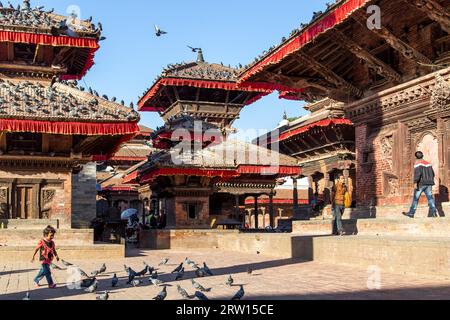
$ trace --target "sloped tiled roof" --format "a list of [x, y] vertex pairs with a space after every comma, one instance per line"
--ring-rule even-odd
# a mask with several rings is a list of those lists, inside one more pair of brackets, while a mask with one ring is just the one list
[[180, 64], [169, 66], [169, 68], [164, 70], [161, 77], [171, 77], [202, 80], [236, 81], [239, 74], [239, 70], [229, 67], [224, 66], [220, 64], [212, 64], [205, 62], [192, 62], [190, 63]]
[[87, 92], [82, 91], [75, 86], [61, 83], [56, 83], [52, 86], [47, 82], [27, 81], [15, 82], [0, 79], [0, 119], [42, 120], [63, 122], [66, 121], [89, 122], [133, 122], [139, 120], [139, 114], [135, 111], [125, 106], [93, 95]]
[[[65, 25], [68, 19], [73, 19], [77, 17], [67, 17], [53, 13], [53, 9], [44, 12], [43, 7], [38, 7], [32, 8], [29, 1], [25, 0], [22, 5], [15, 7], [11, 4], [7, 7], [0, 7], [0, 30], [19, 31], [43, 34], [53, 34], [54, 36], [55, 31], [61, 31], [60, 27]], [[76, 23], [72, 23], [70, 27], [71, 31], [76, 33], [76, 36], [98, 37], [101, 31], [88, 21], [83, 21], [76, 19]]]

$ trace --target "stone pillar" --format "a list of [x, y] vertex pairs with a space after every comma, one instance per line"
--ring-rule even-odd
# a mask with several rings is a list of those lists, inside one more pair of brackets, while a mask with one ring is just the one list
[[266, 208], [264, 207], [261, 208], [263, 218], [262, 221], [263, 227], [265, 230], [266, 226]]
[[258, 196], [255, 196], [254, 199], [255, 199], [254, 206], [255, 214], [254, 212], [255, 218], [255, 229], [259, 229], [259, 221], [258, 204]]
[[77, 174], [72, 174], [72, 228], [90, 228], [91, 223], [96, 217], [96, 163], [91, 163], [84, 165], [82, 171]]

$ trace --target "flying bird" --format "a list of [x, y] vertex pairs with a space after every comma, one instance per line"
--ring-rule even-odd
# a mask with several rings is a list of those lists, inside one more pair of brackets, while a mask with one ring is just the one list
[[199, 48], [195, 48], [188, 45], [187, 47], [193, 51], [191, 52], [197, 52], [203, 49]]
[[166, 34], [168, 33], [162, 30], [156, 25], [155, 26], [155, 34], [158, 38], [159, 37], [162, 35]]
[[74, 265], [64, 260], [61, 260], [62, 264], [67, 267], [74, 266]]

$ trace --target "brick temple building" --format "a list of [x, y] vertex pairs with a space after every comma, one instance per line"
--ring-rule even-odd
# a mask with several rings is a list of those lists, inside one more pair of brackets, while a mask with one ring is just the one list
[[[170, 66], [138, 103], [141, 111], [158, 111], [165, 121], [165, 126], [156, 130], [153, 136], [154, 146], [161, 150], [152, 155], [147, 162], [125, 178], [126, 183], [138, 183], [142, 186], [141, 191], [152, 195], [151, 211], [164, 218], [164, 226], [171, 228], [209, 228], [213, 225], [242, 226], [246, 221], [254, 223], [251, 227], [258, 229], [261, 214], [257, 199], [265, 195], [269, 198], [269, 225], [274, 227], [274, 215], [273, 196], [278, 178], [293, 175], [298, 176], [300, 172], [296, 159], [251, 144], [227, 139], [233, 131], [232, 124], [237, 118], [242, 108], [272, 91], [261, 88], [252, 88], [238, 89], [237, 82], [238, 70], [216, 64], [211, 64], [204, 61], [203, 55], [200, 51], [196, 62]], [[253, 219], [247, 218], [241, 208], [249, 196], [254, 199]], [[271, 159], [275, 159], [276, 168], [271, 164]]]
[[[87, 229], [96, 215], [95, 209], [96, 195], [96, 161], [105, 161], [114, 155], [122, 143], [134, 137], [139, 131], [138, 125], [139, 117], [137, 112], [104, 96], [100, 97], [96, 91], [78, 86], [76, 80], [81, 79], [93, 64], [94, 54], [99, 48], [100, 31], [87, 21], [71, 20], [74, 24], [69, 24], [68, 18], [46, 11], [41, 8], [32, 9], [28, 0], [23, 2], [23, 6], [16, 9], [0, 7], [0, 216], [5, 227], [15, 226], [16, 231], [8, 230], [2, 232], [0, 242], [7, 241], [8, 246], [35, 244], [30, 235], [42, 236], [42, 227], [50, 223], [65, 231], [60, 234], [61, 245], [93, 245], [91, 230], [77, 231], [73, 229]], [[19, 232], [22, 227], [26, 229], [23, 240], [16, 243], [9, 232]], [[36, 232], [28, 230], [34, 226], [40, 229]]]
[[[291, 36], [252, 64], [240, 75], [240, 85], [261, 83], [265, 88], [269, 87], [280, 91], [282, 97], [313, 102], [328, 98], [340, 102], [346, 118], [353, 123], [355, 130], [355, 199], [359, 207], [367, 208], [366, 213], [372, 217], [397, 216], [410, 205], [412, 199], [414, 155], [420, 149], [432, 163], [437, 175], [434, 191], [439, 203], [443, 206], [449, 201], [450, 154], [448, 148], [450, 130], [449, 105], [449, 73], [448, 69], [450, 18], [447, 12], [450, 1], [425, 0], [421, 1], [384, 0], [380, 1], [360, 0], [342, 0], [330, 5], [325, 12], [315, 15], [311, 22], [292, 32]], [[375, 3], [381, 10], [381, 26], [373, 26], [367, 23], [373, 12], [366, 9]], [[292, 87], [293, 91], [285, 90], [286, 86]], [[319, 140], [318, 148], [324, 146]], [[301, 151], [308, 149], [304, 145]]]

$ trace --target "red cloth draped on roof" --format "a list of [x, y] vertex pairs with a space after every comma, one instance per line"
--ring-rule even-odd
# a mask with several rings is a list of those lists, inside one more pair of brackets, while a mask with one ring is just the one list
[[284, 44], [274, 52], [262, 60], [257, 63], [251, 68], [241, 77], [240, 82], [242, 83], [246, 81], [269, 65], [277, 64], [279, 62], [287, 56], [297, 51], [304, 46], [312, 41], [324, 32], [343, 22], [343, 21], [355, 11], [361, 8], [372, 0], [347, 0], [347, 1], [330, 12], [323, 18], [314, 23], [308, 27], [300, 34], [296, 36]]
[[277, 165], [269, 166], [244, 166], [246, 165], [238, 167], [238, 172], [241, 176], [241, 174], [248, 174], [269, 175], [288, 176], [301, 175], [301, 167], [275, 166]]
[[350, 120], [346, 119], [326, 119], [328, 120], [324, 120], [314, 123], [310, 124], [306, 126], [290, 131], [281, 134], [278, 141], [283, 141], [303, 133], [307, 132], [313, 128], [318, 127], [327, 127], [333, 125], [353, 125], [353, 124]]
[[206, 169], [198, 168], [200, 169], [192, 168], [160, 168], [153, 171], [145, 175], [140, 179], [140, 183], [144, 184], [151, 181], [157, 177], [160, 176], [185, 175], [192, 176], [230, 178], [237, 177], [240, 175], [234, 170], [212, 169]]
[[88, 38], [82, 38], [63, 36], [57, 36], [42, 34], [27, 33], [23, 32], [0, 31], [0, 42], [9, 42], [33, 44], [66, 47], [86, 48], [90, 49], [85, 65], [81, 73], [77, 75], [67, 75], [61, 76], [61, 80], [81, 79], [92, 66], [94, 63], [94, 57], [95, 53], [100, 47], [96, 39]]
[[99, 135], [136, 135], [139, 131], [139, 126], [135, 123], [101, 123], [79, 122], [57, 122], [45, 121], [27, 120], [5, 119], [0, 119], [0, 131], [15, 132], [27, 132], [42, 133], [66, 135], [88, 135], [92, 136]]

